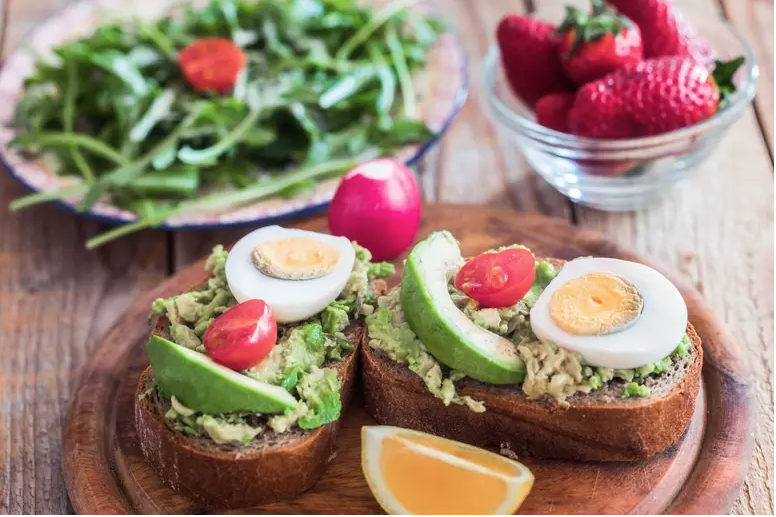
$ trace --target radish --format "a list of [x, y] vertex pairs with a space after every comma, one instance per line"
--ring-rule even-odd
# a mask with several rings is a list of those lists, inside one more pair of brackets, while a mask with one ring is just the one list
[[381, 158], [362, 163], [350, 170], [343, 178], [330, 205], [329, 212], [329, 228], [333, 235], [346, 237], [369, 250], [375, 260], [379, 261], [395, 259], [411, 245], [415, 238], [420, 224], [421, 206], [419, 190], [415, 179], [410, 169], [398, 160], [390, 158]]

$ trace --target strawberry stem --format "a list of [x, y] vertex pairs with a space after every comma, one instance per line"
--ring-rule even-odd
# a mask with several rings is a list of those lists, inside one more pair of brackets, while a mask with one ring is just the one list
[[623, 29], [631, 28], [631, 21], [619, 15], [601, 0], [591, 0], [591, 13], [585, 13], [573, 6], [566, 6], [566, 15], [555, 34], [559, 36], [574, 30], [574, 41], [565, 57], [570, 58], [582, 44], [595, 41], [610, 33], [616, 38]]
[[729, 61], [724, 61], [716, 60], [714, 69], [712, 73], [712, 77], [720, 94], [719, 109], [724, 108], [729, 101], [730, 96], [736, 92], [736, 86], [733, 80], [736, 73], [740, 67], [744, 64], [745, 59], [742, 55]]
[[605, 3], [601, 0], [591, 0], [592, 7], [592, 11], [593, 15], [602, 14], [609, 10]]

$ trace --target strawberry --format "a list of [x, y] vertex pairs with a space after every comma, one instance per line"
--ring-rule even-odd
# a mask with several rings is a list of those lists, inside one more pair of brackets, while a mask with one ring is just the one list
[[632, 20], [641, 30], [644, 46], [644, 58], [676, 55], [691, 56], [702, 62], [707, 63], [712, 61], [713, 51], [707, 42], [697, 34], [696, 30], [683, 16], [679, 9], [674, 5], [673, 0], [608, 0], [619, 12]]
[[555, 27], [536, 19], [519, 15], [507, 15], [500, 22], [497, 29], [497, 38], [506, 75], [513, 92], [532, 108], [538, 99], [546, 94], [574, 90], [573, 83], [565, 77], [557, 50], [557, 38], [554, 37]]
[[561, 37], [558, 49], [566, 75], [579, 85], [598, 79], [626, 64], [640, 62], [643, 58], [641, 34], [638, 27], [627, 18], [614, 12], [600, 0], [592, 0], [592, 11], [587, 14], [572, 6], [566, 6], [566, 17], [556, 33]]
[[726, 63], [718, 62], [713, 72], [689, 56], [670, 56], [645, 60], [637, 64], [627, 65], [600, 79], [583, 86], [577, 93], [574, 105], [569, 114], [569, 126], [574, 134], [586, 137], [606, 139], [631, 138], [661, 134], [698, 123], [714, 115], [724, 103], [728, 95], [735, 91], [732, 77], [745, 60], [741, 57]]
[[535, 108], [537, 122], [541, 125], [557, 131], [569, 133], [568, 124], [568, 113], [574, 103], [575, 97], [575, 93], [569, 92], [561, 92], [546, 95], [539, 99]]

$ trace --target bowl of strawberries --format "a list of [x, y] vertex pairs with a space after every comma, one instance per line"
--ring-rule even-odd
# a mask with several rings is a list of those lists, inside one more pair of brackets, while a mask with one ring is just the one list
[[753, 99], [759, 70], [753, 51], [733, 27], [722, 21], [695, 27], [670, 0], [591, 0], [589, 11], [569, 6], [558, 25], [549, 24], [538, 16], [506, 15], [497, 26], [496, 42], [485, 59], [485, 88], [494, 116], [512, 136], [534, 170], [559, 191], [579, 204], [610, 211], [636, 210], [655, 202], [707, 159], [732, 124], [741, 116]]

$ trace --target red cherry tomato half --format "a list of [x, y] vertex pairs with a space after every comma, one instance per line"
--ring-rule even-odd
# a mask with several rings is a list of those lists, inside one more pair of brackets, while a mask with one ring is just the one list
[[267, 304], [261, 300], [250, 300], [232, 307], [214, 320], [204, 334], [203, 343], [208, 354], [215, 362], [234, 370], [244, 370], [259, 364], [271, 351], [277, 340], [277, 325], [273, 313]]
[[459, 271], [455, 279], [455, 287], [479, 303], [481, 307], [490, 308], [506, 307], [513, 305], [523, 298], [530, 289], [535, 279], [535, 258], [529, 251], [522, 249], [510, 249], [495, 253], [488, 253], [482, 254], [468, 261]]
[[246, 64], [246, 57], [242, 50], [230, 40], [218, 38], [204, 38], [196, 41], [187, 46], [179, 53], [178, 60], [179, 66], [188, 83], [200, 91], [209, 91], [221, 94], [231, 91], [235, 85], [239, 74]]

